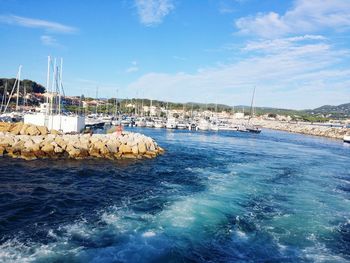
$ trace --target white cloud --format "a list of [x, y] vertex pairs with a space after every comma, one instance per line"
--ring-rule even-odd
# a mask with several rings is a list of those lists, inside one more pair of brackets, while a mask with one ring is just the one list
[[187, 59], [188, 58], [174, 55], [173, 58], [173, 59], [181, 61], [186, 61]]
[[[149, 97], [174, 101], [197, 101], [201, 102], [216, 101], [232, 105], [237, 104], [249, 104], [252, 88], [257, 85], [257, 105], [296, 108], [304, 108], [315, 107], [325, 104], [339, 104], [349, 101], [350, 96], [347, 97], [350, 81], [350, 69], [339, 66], [350, 58], [349, 50], [337, 50], [327, 43], [322, 36], [305, 36], [281, 39], [270, 43], [264, 41], [252, 43], [242, 50], [243, 54], [248, 50], [250, 56], [237, 62], [205, 69], [200, 69], [194, 74], [183, 73], [169, 74], [155, 72], [144, 75], [127, 87], [131, 90], [142, 90], [147, 91]], [[270, 45], [274, 46], [271, 51]], [[251, 52], [253, 50], [259, 52]]]
[[172, 2], [172, 0], [135, 0], [135, 3], [141, 23], [147, 26], [153, 26], [159, 24], [163, 21], [163, 18], [169, 14], [174, 8], [174, 6]]
[[138, 67], [134, 66], [128, 68], [124, 71], [127, 73], [131, 73], [136, 72], [140, 69]]
[[275, 52], [279, 52], [283, 50], [290, 49], [295, 49], [295, 47], [299, 47], [299, 46], [308, 44], [309, 43], [314, 43], [316, 40], [319, 44], [323, 40], [327, 40], [324, 36], [318, 35], [306, 35], [302, 36], [293, 37], [285, 38], [279, 38], [271, 40], [249, 41], [243, 49], [245, 51], [252, 51]]
[[43, 44], [49, 46], [59, 46], [59, 44], [55, 38], [51, 36], [47, 35], [42, 35], [40, 38], [40, 39], [42, 43]]
[[136, 61], [131, 61], [131, 66], [126, 69], [125, 72], [128, 73], [133, 73], [139, 71], [138, 62]]
[[73, 33], [77, 31], [77, 29], [73, 27], [62, 24], [55, 22], [44, 20], [24, 17], [12, 15], [0, 15], [0, 23], [5, 23], [7, 24], [20, 26], [32, 28], [40, 28], [45, 30], [49, 32], [66, 33]]
[[235, 23], [240, 33], [257, 35], [262, 37], [271, 38], [291, 34], [300, 34], [316, 32], [326, 29], [331, 29], [339, 31], [345, 30], [350, 28], [350, 0], [295, 0], [293, 7], [284, 14], [281, 15], [274, 12], [264, 13], [260, 13], [255, 16], [244, 17], [239, 19]]

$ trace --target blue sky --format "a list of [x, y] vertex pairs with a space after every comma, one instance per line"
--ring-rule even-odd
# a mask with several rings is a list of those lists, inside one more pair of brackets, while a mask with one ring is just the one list
[[230, 105], [249, 104], [252, 91], [256, 85], [256, 105], [302, 109], [315, 107], [325, 104], [338, 104], [350, 102], [350, 0], [344, 0], [136, 0], [72, 1], [18, 0], [0, 0], [0, 77], [15, 77], [19, 64], [23, 65], [22, 76], [46, 84], [47, 55], [64, 58], [63, 80], [66, 94], [94, 96], [98, 85], [100, 95], [104, 97], [114, 97], [117, 89], [120, 97], [143, 97], [182, 102], [192, 101], [225, 103]]

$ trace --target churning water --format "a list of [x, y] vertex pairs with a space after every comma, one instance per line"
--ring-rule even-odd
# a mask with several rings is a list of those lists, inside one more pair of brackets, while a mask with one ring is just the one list
[[272, 262], [341, 262], [350, 261], [350, 147], [338, 141], [279, 132], [265, 131], [259, 135], [228, 132], [219, 133], [134, 129], [153, 137], [166, 151], [165, 155], [152, 160], [120, 161], [90, 160], [48, 160], [26, 161], [4, 158], [0, 161], [0, 262], [245, 262], [249, 261]]

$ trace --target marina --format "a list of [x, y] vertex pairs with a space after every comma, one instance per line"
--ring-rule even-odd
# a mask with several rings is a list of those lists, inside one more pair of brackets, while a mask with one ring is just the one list
[[293, 263], [350, 263], [350, 37], [350, 0], [214, 0], [194, 1], [183, 0], [25, 1], [0, 1], [0, 263]]

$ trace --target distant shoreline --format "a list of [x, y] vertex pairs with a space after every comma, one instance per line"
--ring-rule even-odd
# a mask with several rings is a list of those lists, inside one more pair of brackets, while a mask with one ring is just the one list
[[284, 131], [294, 133], [330, 138], [339, 140], [343, 140], [344, 136], [350, 133], [350, 128], [339, 127], [319, 126], [310, 124], [292, 123], [283, 122], [277, 121], [255, 120], [254, 119], [253, 123], [267, 129]]

